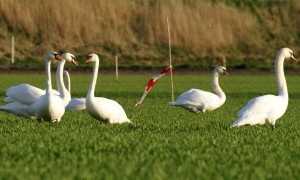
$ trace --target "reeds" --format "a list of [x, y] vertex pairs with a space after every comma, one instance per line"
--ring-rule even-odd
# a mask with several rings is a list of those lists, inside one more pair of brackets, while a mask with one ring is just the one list
[[[151, 54], [152, 51], [146, 51], [134, 52], [138, 49], [164, 44], [167, 45], [168, 38], [166, 31], [166, 17], [169, 17], [171, 33], [172, 44], [189, 52], [195, 54], [218, 54], [219, 50], [237, 49], [250, 47], [261, 48], [264, 43], [261, 27], [255, 16], [250, 11], [243, 11], [223, 3], [212, 3], [205, 1], [198, 1], [187, 3], [181, 0], [149, 1], [115, 0], [92, 0], [88, 1], [82, 0], [53, 0], [49, 1], [37, 0], [0, 0], [0, 38], [6, 41], [11, 33], [15, 34], [17, 41], [24, 46], [16, 48], [20, 57], [24, 58], [30, 53], [38, 55], [44, 51], [51, 49], [74, 52], [83, 51], [82, 53], [94, 51], [117, 51], [130, 55], [144, 56], [151, 55], [155, 56], [155, 52]], [[9, 50], [9, 46], [2, 49], [2, 55]]]

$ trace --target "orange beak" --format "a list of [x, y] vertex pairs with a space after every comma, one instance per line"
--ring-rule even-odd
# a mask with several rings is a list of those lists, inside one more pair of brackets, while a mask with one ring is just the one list
[[225, 70], [223, 70], [223, 74], [225, 75], [229, 75], [229, 73]]
[[59, 61], [63, 60], [62, 59], [58, 54], [55, 54], [55, 59]]
[[293, 54], [291, 57], [291, 58], [293, 61], [297, 61], [297, 60], [294, 56]]
[[89, 63], [91, 61], [91, 57], [87, 57], [86, 61], [84, 62]]
[[75, 59], [74, 59], [70, 62], [76, 66], [78, 66], [77, 61], [76, 63]]

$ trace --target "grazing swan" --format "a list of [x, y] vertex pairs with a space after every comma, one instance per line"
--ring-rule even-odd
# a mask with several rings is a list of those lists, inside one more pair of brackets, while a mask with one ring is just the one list
[[[11, 102], [16, 101], [23, 104], [28, 105], [30, 105], [34, 103], [40, 96], [45, 94], [45, 90], [32, 86], [28, 84], [22, 84], [14, 86], [13, 86], [7, 89], [6, 93], [7, 97], [3, 100], [6, 102]], [[63, 82], [63, 72], [64, 66], [66, 61], [70, 62], [75, 65], [78, 66], [74, 55], [70, 53], [65, 53], [61, 55], [62, 60], [58, 62], [56, 73], [56, 76], [58, 91], [53, 90], [55, 94], [61, 97], [63, 101], [66, 107], [71, 99], [71, 97], [69, 91], [67, 91]]]
[[288, 48], [283, 48], [278, 51], [276, 56], [275, 65], [275, 73], [278, 89], [278, 96], [272, 95], [266, 95], [257, 97], [249, 101], [244, 108], [241, 109], [238, 114], [238, 119], [230, 127], [240, 126], [248, 124], [250, 125], [263, 124], [267, 121], [272, 125], [272, 129], [275, 130], [275, 126], [276, 120], [282, 116], [285, 112], [287, 108], [288, 104], [288, 91], [285, 78], [284, 71], [284, 60], [287, 58], [297, 61], [294, 56], [294, 54], [292, 50]]
[[223, 105], [226, 99], [226, 95], [225, 94], [220, 87], [218, 82], [219, 74], [223, 74], [228, 75], [226, 68], [222, 66], [219, 66], [214, 69], [212, 76], [212, 86], [216, 94], [214, 94], [210, 92], [204, 91], [197, 89], [191, 89], [181, 94], [177, 100], [173, 102], [169, 102], [169, 104], [176, 106], [180, 106], [192, 112], [198, 113], [200, 112], [211, 111], [216, 109]]
[[[67, 106], [66, 105], [66, 110], [72, 110], [76, 111], [78, 110], [82, 110], [86, 109], [85, 102], [85, 98], [72, 98], [69, 102]], [[68, 85], [67, 90], [70, 94], [71, 92], [71, 84], [70, 77], [68, 71], [64, 70], [63, 74], [66, 79], [67, 85]]]
[[98, 55], [94, 54], [90, 54], [87, 58], [86, 62], [93, 62], [93, 74], [88, 92], [86, 98], [86, 108], [89, 114], [96, 119], [102, 121], [100, 122], [109, 123], [120, 123], [131, 122], [127, 117], [127, 116], [124, 110], [121, 105], [116, 102], [116, 101], [101, 97], [95, 97], [94, 95], [95, 87], [97, 79], [99, 64], [99, 59]]
[[57, 120], [59, 121], [61, 117], [64, 113], [64, 109], [63, 107], [61, 111], [62, 102], [61, 98], [58, 96], [53, 94], [52, 90], [50, 72], [50, 67], [51, 59], [62, 60], [60, 56], [59, 56], [57, 52], [49, 52], [51, 53], [47, 53], [44, 57], [46, 71], [47, 85], [46, 94], [39, 97], [36, 101], [31, 104], [27, 104], [16, 101], [14, 101], [10, 103], [3, 106], [0, 106], [0, 110], [12, 113], [16, 115], [28, 118], [33, 117], [43, 118], [43, 119], [51, 121], [53, 120]]

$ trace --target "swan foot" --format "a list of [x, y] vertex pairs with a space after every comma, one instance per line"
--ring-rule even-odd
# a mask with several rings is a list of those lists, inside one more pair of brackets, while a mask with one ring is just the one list
[[276, 124], [272, 125], [272, 130], [275, 131], [275, 125]]

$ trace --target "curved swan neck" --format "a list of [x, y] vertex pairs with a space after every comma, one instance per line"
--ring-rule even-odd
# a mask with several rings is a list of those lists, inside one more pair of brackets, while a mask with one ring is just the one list
[[64, 77], [66, 78], [67, 90], [70, 94], [71, 92], [71, 83], [69, 73], [67, 71], [63, 71], [64, 73]]
[[90, 85], [87, 96], [86, 98], [88, 98], [86, 99], [94, 97], [94, 93], [97, 79], [98, 74], [99, 62], [100, 61], [94, 61], [93, 64], [94, 62], [93, 69], [93, 73]]
[[45, 64], [46, 80], [46, 94], [50, 94], [51, 90], [52, 92], [51, 76], [51, 62], [49, 59], [48, 62], [47, 60]]
[[57, 66], [56, 77], [58, 91], [60, 92], [60, 96], [63, 98], [64, 97], [69, 93], [66, 89], [65, 85], [63, 81], [63, 69], [65, 64], [65, 60], [61, 61], [59, 61]]
[[283, 97], [288, 98], [288, 91], [286, 83], [286, 81], [284, 73], [284, 62], [285, 58], [283, 54], [284, 53], [280, 53], [276, 56], [275, 65], [275, 75], [277, 83], [278, 89], [278, 95]]
[[212, 87], [215, 92], [220, 98], [225, 100], [226, 99], [226, 95], [225, 94], [219, 85], [219, 80], [218, 82], [219, 77], [219, 73], [215, 70], [212, 75]]

